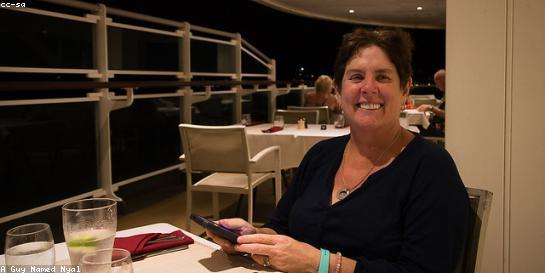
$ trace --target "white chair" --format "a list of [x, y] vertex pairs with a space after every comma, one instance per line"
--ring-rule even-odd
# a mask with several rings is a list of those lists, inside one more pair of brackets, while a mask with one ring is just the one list
[[489, 191], [481, 189], [470, 188], [466, 188], [469, 196], [470, 206], [470, 216], [465, 248], [455, 271], [457, 273], [474, 273], [476, 264], [482, 255], [482, 249], [479, 253], [478, 248], [482, 243], [486, 229], [493, 194]]
[[[274, 178], [274, 184], [276, 203], [281, 198], [280, 146], [273, 146], [263, 149], [251, 158], [244, 126], [239, 125], [225, 126], [209, 126], [185, 124], [180, 124], [179, 126], [183, 150], [184, 154], [179, 158], [185, 161], [186, 182], [187, 186], [186, 229], [190, 228], [190, 216], [192, 209], [192, 191], [201, 191], [212, 192], [213, 218], [219, 219], [219, 206], [218, 193], [246, 194], [248, 198], [248, 222], [253, 223], [253, 189], [262, 183]], [[214, 172], [193, 185], [192, 181], [192, 172]], [[272, 164], [263, 168], [262, 163], [259, 170], [255, 170], [256, 164], [263, 160]]]
[[331, 124], [328, 106], [287, 106], [288, 111], [289, 110], [318, 110], [320, 119], [319, 118], [319, 123], [324, 124]]
[[318, 110], [289, 110], [277, 109], [275, 112], [275, 116], [283, 116], [284, 118], [284, 122], [290, 124], [297, 124], [297, 121], [302, 118], [305, 118], [308, 124], [318, 124], [319, 119], [320, 115]]

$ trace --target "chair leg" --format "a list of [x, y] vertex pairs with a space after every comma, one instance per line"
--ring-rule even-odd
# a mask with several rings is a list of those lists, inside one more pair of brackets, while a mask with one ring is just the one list
[[254, 197], [253, 194], [253, 190], [249, 190], [251, 191], [248, 191], [248, 197], [247, 195], [248, 201], [248, 223], [253, 224], [253, 201]]
[[220, 219], [219, 218], [219, 199], [218, 195], [220, 195], [216, 192], [213, 192], [212, 195], [212, 199], [213, 217], [216, 220]]
[[281, 177], [277, 175], [274, 179], [274, 186], [275, 200], [275, 204], [279, 204], [278, 203], [281, 197], [282, 193], [282, 178], [279, 178]]
[[191, 188], [187, 188], [186, 191], [186, 225], [185, 227], [187, 231], [191, 231], [190, 230], [191, 223], [190, 216], [192, 209], [192, 195]]

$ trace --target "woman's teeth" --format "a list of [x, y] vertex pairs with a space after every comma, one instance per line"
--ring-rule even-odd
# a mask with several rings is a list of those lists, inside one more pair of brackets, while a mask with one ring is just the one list
[[381, 106], [381, 104], [371, 103], [359, 103], [358, 106], [359, 108], [369, 110], [375, 110], [380, 108]]

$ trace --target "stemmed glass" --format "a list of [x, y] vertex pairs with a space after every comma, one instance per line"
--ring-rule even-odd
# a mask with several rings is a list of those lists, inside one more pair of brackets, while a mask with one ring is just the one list
[[115, 200], [107, 198], [92, 198], [72, 202], [65, 204], [62, 208], [62, 215], [64, 236], [67, 244], [72, 265], [78, 265], [82, 256], [87, 253], [100, 249], [112, 248], [114, 241], [117, 225], [117, 205]]
[[274, 127], [278, 127], [283, 128], [285, 124], [284, 120], [284, 116], [280, 115], [276, 115], [274, 118], [273, 125]]
[[54, 265], [55, 261], [55, 256], [54, 241], [50, 227], [47, 223], [32, 223], [15, 227], [7, 231], [5, 243], [5, 257], [6, 265]]
[[80, 265], [83, 273], [103, 273], [107, 272], [114, 273], [133, 273], [132, 262], [130, 253], [127, 250], [118, 248], [111, 248], [107, 249], [103, 249], [88, 253], [82, 256]]

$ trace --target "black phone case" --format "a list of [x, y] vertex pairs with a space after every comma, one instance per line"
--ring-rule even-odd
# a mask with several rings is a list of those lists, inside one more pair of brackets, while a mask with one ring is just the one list
[[192, 214], [191, 213], [190, 217], [192, 220], [206, 229], [219, 236], [226, 239], [232, 243], [237, 245], [237, 239], [239, 235], [239, 234], [233, 231], [221, 226], [218, 224], [210, 220], [198, 215]]

